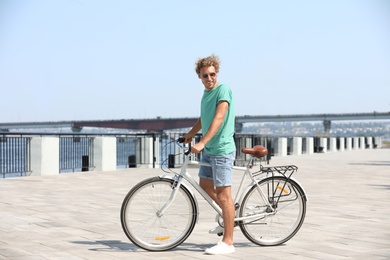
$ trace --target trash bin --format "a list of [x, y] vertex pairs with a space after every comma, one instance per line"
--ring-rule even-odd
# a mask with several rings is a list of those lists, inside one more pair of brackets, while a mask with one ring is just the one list
[[129, 168], [135, 168], [137, 166], [136, 161], [136, 156], [134, 155], [130, 155], [128, 158], [128, 164]]
[[175, 155], [173, 154], [169, 154], [168, 159], [168, 168], [175, 168]]
[[87, 155], [83, 155], [82, 158], [82, 171], [89, 171], [89, 156]]

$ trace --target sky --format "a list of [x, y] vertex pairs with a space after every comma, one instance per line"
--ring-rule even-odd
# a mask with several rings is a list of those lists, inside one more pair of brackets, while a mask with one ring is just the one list
[[216, 54], [222, 59], [218, 81], [229, 85], [233, 92], [237, 116], [347, 113], [390, 112], [390, 1], [384, 0], [281, 0], [277, 1], [249, 0], [232, 1], [226, 0], [205, 1], [157, 0], [140, 1], [136, 0], [0, 0], [0, 123], [87, 120], [116, 120], [121, 119], [198, 117], [200, 112], [200, 101], [204, 88], [194, 70], [197, 58]]

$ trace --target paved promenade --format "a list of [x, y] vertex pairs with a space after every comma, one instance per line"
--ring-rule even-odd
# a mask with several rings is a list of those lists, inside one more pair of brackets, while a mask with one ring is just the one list
[[[229, 259], [368, 259], [390, 259], [390, 149], [377, 149], [373, 150], [359, 150], [331, 153], [272, 158], [271, 165], [295, 164], [300, 168], [294, 177], [304, 186], [309, 198], [306, 219], [300, 231], [287, 243], [274, 247], [261, 247], [250, 243], [239, 231], [235, 232], [236, 253], [231, 255], [213, 256], [203, 254], [204, 250], [217, 242], [219, 237], [208, 234], [208, 229], [215, 227], [214, 218], [215, 214], [207, 204], [197, 196], [200, 208], [199, 222], [190, 237], [180, 246], [173, 250], [165, 252], [148, 252], [138, 248], [129, 241], [121, 229], [119, 213], [122, 201], [129, 189], [139, 181], [148, 177], [162, 174], [161, 169], [128, 169], [111, 172], [96, 172], [63, 174], [54, 176], [22, 177], [6, 179], [0, 179], [0, 259], [27, 260], [57, 259], [72, 260], [91, 259], [95, 260], [120, 259]], [[241, 172], [236, 172], [233, 179], [238, 183]], [[195, 176], [197, 170], [191, 169]]]

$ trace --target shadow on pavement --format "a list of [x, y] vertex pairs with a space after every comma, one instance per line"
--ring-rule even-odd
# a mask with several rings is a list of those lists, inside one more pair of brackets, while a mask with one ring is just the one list
[[369, 162], [355, 163], [350, 163], [350, 165], [363, 165], [378, 166], [390, 166], [390, 161], [373, 161]]
[[[83, 245], [93, 246], [87, 250], [96, 251], [104, 251], [109, 252], [107, 251], [113, 252], [117, 251], [118, 252], [122, 251], [145, 252], [149, 252], [149, 251], [142, 249], [131, 243], [126, 243], [119, 240], [99, 240], [95, 241], [73, 241], [72, 243]], [[203, 244], [187, 243], [185, 242], [175, 248], [167, 251], [184, 251], [199, 252], [203, 252], [207, 248], [214, 246], [216, 244]], [[249, 242], [247, 243], [234, 243], [235, 247], [241, 247], [239, 248], [248, 247], [260, 247]], [[284, 246], [283, 244], [279, 246]]]
[[95, 251], [138, 251], [139, 249], [138, 247], [131, 243], [125, 243], [119, 240], [99, 240], [95, 241], [73, 241], [72, 243], [84, 245], [88, 245], [93, 246], [95, 247], [88, 250]]

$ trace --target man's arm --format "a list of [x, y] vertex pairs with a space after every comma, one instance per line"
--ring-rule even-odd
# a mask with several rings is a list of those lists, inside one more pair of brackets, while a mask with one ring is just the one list
[[205, 146], [214, 136], [218, 131], [223, 122], [225, 116], [228, 110], [229, 104], [227, 101], [220, 101], [217, 106], [216, 112], [213, 120], [207, 132], [200, 141], [196, 144], [192, 146], [191, 151], [193, 153], [199, 153], [203, 150]]
[[197, 121], [195, 124], [192, 128], [188, 133], [184, 135], [184, 139], [185, 139], [184, 143], [190, 143], [193, 137], [194, 136], [200, 131], [202, 127], [201, 123], [201, 119], [199, 117]]

